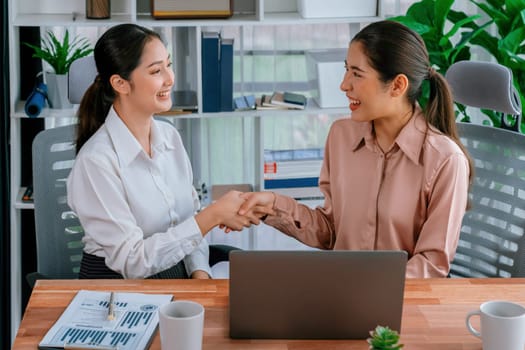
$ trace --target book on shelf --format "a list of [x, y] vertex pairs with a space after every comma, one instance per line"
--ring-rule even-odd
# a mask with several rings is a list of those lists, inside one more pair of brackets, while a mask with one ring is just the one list
[[203, 103], [203, 112], [233, 111], [233, 58], [234, 54], [233, 47], [234, 39], [222, 38], [220, 32], [203, 32], [202, 35], [201, 51], [202, 57], [202, 81]]
[[152, 294], [121, 292], [116, 293], [100, 291], [80, 290], [76, 295], [56, 322], [48, 331], [39, 344], [38, 349], [102, 349], [141, 350], [148, 349], [159, 322], [158, 309], [163, 305], [171, 301], [174, 297], [169, 294]]
[[220, 111], [233, 111], [233, 47], [234, 39], [222, 38], [220, 45], [221, 45], [220, 52], [220, 89]]
[[259, 110], [270, 110], [283, 109], [287, 109], [287, 107], [285, 106], [273, 104], [271, 102], [271, 97], [272, 96], [263, 94], [260, 99], [256, 99], [256, 109]]
[[241, 111], [252, 110], [256, 109], [256, 100], [254, 95], [248, 95], [244, 96], [240, 96], [234, 99], [234, 109], [237, 111]]
[[270, 99], [270, 103], [274, 105], [283, 106], [290, 109], [305, 109], [307, 102], [306, 97], [300, 94], [293, 93], [289, 92], [274, 92]]
[[301, 94], [289, 92], [284, 92], [283, 94], [283, 98], [284, 102], [305, 107], [307, 104], [307, 97]]
[[33, 186], [31, 185], [29, 185], [25, 190], [22, 196], [22, 201], [27, 203], [28, 202], [32, 203], [33, 201]]
[[220, 68], [219, 64], [220, 54], [220, 33], [216, 32], [203, 32], [202, 35], [201, 51], [202, 61], [202, 91], [203, 97], [202, 108], [203, 112], [216, 112], [220, 111]]

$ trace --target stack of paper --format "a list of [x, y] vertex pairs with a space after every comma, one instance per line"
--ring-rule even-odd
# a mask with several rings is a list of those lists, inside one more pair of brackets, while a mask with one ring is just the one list
[[97, 349], [140, 350], [148, 348], [158, 324], [158, 310], [160, 306], [171, 301], [174, 296], [161, 294], [125, 293], [114, 293], [113, 304], [115, 318], [108, 317], [111, 292], [80, 290], [57, 321], [47, 333], [39, 345], [39, 349], [74, 348]]

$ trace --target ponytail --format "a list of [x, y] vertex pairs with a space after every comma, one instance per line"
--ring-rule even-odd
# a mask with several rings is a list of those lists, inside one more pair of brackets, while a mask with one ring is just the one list
[[428, 70], [428, 78], [430, 85], [430, 90], [429, 99], [425, 110], [425, 114], [427, 122], [452, 139], [461, 149], [467, 158], [469, 165], [469, 182], [470, 184], [473, 176], [473, 162], [467, 150], [460, 140], [458, 134], [452, 94], [449, 85], [443, 76], [430, 67]]
[[99, 75], [87, 90], [83, 96], [77, 113], [78, 120], [76, 146], [76, 153], [78, 153], [84, 144], [99, 128], [105, 121], [115, 95], [111, 87], [108, 82], [103, 82]]
[[443, 76], [437, 72], [433, 68], [429, 68], [428, 78], [430, 85], [430, 91], [428, 103], [426, 107], [426, 117], [428, 122], [446, 135], [457, 138], [457, 134], [455, 120], [455, 115], [452, 95], [449, 87]]

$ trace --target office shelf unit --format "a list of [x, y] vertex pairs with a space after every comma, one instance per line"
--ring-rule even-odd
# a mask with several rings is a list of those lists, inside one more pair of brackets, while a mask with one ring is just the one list
[[[237, 35], [236, 52], [236, 64], [243, 65], [243, 50], [246, 33], [258, 26], [274, 27], [303, 25], [322, 26], [330, 24], [347, 26], [349, 37], [359, 30], [361, 25], [382, 18], [382, 0], [379, 0], [377, 16], [349, 18], [303, 18], [298, 14], [296, 0], [251, 0], [234, 2], [234, 15], [229, 19], [156, 20], [151, 17], [150, 0], [111, 0], [111, 18], [102, 20], [85, 19], [85, 0], [71, 0], [66, 2], [58, 0], [8, 0], [9, 18], [10, 75], [11, 91], [10, 101], [11, 189], [11, 308], [12, 340], [16, 334], [22, 313], [21, 292], [23, 278], [20, 258], [22, 249], [21, 234], [21, 210], [32, 210], [32, 204], [23, 202], [21, 197], [24, 190], [21, 186], [21, 124], [23, 119], [27, 118], [20, 90], [21, 81], [20, 52], [20, 27], [38, 27], [43, 31], [68, 29], [74, 34], [87, 29], [101, 34], [106, 28], [119, 23], [130, 22], [153, 28], [167, 34], [174, 61], [177, 88], [197, 91], [199, 110], [191, 115], [177, 116], [167, 116], [180, 130], [192, 161], [196, 179], [214, 183], [209, 166], [209, 153], [205, 149], [212, 147], [207, 137], [211, 135], [216, 123], [234, 124], [241, 135], [244, 152], [241, 158], [242, 174], [232, 174], [231, 182], [250, 182], [256, 190], [262, 188], [263, 178], [262, 172], [264, 140], [263, 132], [265, 120], [275, 122], [275, 118], [304, 118], [310, 116], [326, 115], [331, 118], [349, 113], [347, 108], [323, 109], [311, 105], [306, 111], [258, 111], [202, 113], [201, 62], [201, 32], [208, 30], [226, 30], [233, 28]], [[45, 109], [38, 118], [45, 118], [46, 125], [74, 117], [77, 106], [71, 109], [59, 110]], [[236, 86], [236, 94], [252, 93], [254, 90], [244, 91], [242, 86], [250, 80], [244, 76]]]

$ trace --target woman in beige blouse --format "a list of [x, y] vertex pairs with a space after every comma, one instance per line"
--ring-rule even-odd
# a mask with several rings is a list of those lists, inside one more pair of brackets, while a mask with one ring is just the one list
[[[405, 250], [409, 254], [406, 277], [446, 277], [457, 246], [461, 222], [467, 206], [471, 166], [471, 160], [458, 138], [452, 97], [446, 80], [430, 66], [428, 55], [422, 38], [404, 25], [391, 21], [380, 21], [367, 26], [354, 37], [349, 46], [345, 63], [346, 72], [340, 87], [348, 97], [351, 116], [334, 122], [327, 137], [323, 164], [319, 179], [319, 186], [325, 197], [324, 206], [313, 209], [298, 203], [292, 198], [270, 192], [244, 193], [246, 200], [239, 213], [246, 213], [257, 205], [272, 209], [275, 213], [266, 217], [265, 223], [311, 246], [323, 249], [352, 250]], [[430, 87], [429, 103], [423, 111], [417, 102], [426, 80]]]

